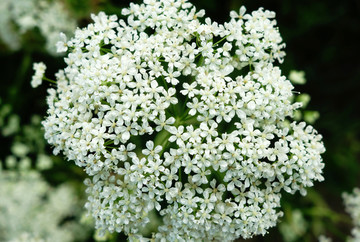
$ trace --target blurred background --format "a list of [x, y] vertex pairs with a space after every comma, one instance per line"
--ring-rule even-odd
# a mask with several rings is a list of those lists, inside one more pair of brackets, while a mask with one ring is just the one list
[[[324, 175], [325, 181], [308, 190], [308, 195], [304, 197], [297, 193], [293, 196], [285, 195], [282, 200], [284, 216], [278, 226], [270, 230], [268, 235], [256, 237], [248, 241], [317, 241], [320, 235], [324, 235], [336, 241], [344, 241], [353, 227], [350, 216], [345, 212], [342, 197], [342, 192], [351, 192], [354, 187], [360, 186], [360, 49], [359, 45], [360, 29], [360, 2], [355, 0], [332, 1], [328, 0], [309, 1], [271, 0], [264, 1], [254, 0], [191, 0], [198, 9], [205, 9], [207, 16], [220, 23], [227, 22], [230, 10], [239, 10], [240, 6], [246, 6], [248, 13], [261, 7], [276, 12], [276, 20], [286, 46], [286, 55], [284, 63], [280, 65], [284, 75], [289, 76], [291, 70], [304, 71], [307, 82], [303, 85], [296, 85], [294, 90], [311, 95], [311, 100], [301, 115], [306, 116], [306, 112], [317, 111], [321, 115], [312, 123], [322, 136], [327, 150], [323, 157], [325, 164]], [[61, 157], [55, 157], [42, 137], [41, 121], [46, 114], [46, 90], [50, 85], [46, 83], [35, 89], [31, 88], [32, 63], [41, 61], [47, 64], [48, 68], [46, 72], [50, 79], [59, 68], [65, 67], [62, 57], [55, 55], [50, 32], [58, 30], [71, 33], [73, 26], [85, 26], [90, 22], [89, 13], [103, 11], [109, 14], [120, 14], [121, 8], [127, 7], [130, 1], [104, 0], [60, 0], [56, 1], [0, 0], [0, 25], [5, 26], [0, 32], [0, 66], [1, 70], [0, 93], [0, 161], [7, 170], [18, 166], [39, 167], [42, 178], [50, 187], [57, 188], [65, 183], [71, 185], [77, 196], [80, 211], [86, 199], [82, 184], [85, 174], [71, 162], [66, 161]], [[59, 220], [61, 225], [66, 221], [80, 221], [89, 232], [79, 237], [74, 237], [70, 240], [89, 241], [94, 240], [94, 233], [91, 229], [91, 221], [72, 215], [66, 215]], [[37, 27], [35, 22], [24, 17], [20, 19], [14, 16], [23, 16], [21, 11], [30, 11], [29, 8], [42, 9], [46, 14], [36, 12], [32, 13], [43, 26]], [[25, 10], [18, 10], [15, 4], [27, 5]], [[46, 2], [39, 5], [28, 6], [29, 2]], [[53, 16], [61, 11], [65, 12], [62, 18]], [[120, 241], [124, 237], [118, 236], [111, 239]], [[53, 2], [59, 2], [59, 6], [52, 8]], [[0, 241], [1, 239], [2, 224], [0, 218]], [[0, 200], [4, 200], [4, 195], [0, 193]]]

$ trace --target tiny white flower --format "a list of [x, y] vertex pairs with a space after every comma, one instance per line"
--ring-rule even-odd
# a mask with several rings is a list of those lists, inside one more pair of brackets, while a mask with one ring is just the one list
[[43, 78], [45, 73], [46, 67], [46, 66], [43, 62], [33, 63], [33, 68], [35, 72], [35, 73], [32, 78], [31, 83], [31, 85], [34, 89], [35, 88], [41, 85], [42, 83]]
[[306, 83], [305, 74], [305, 72], [303, 71], [297, 71], [293, 70], [291, 71], [290, 72], [289, 77], [290, 81], [291, 81], [295, 84], [299, 84], [301, 85]]
[[66, 35], [62, 32], [59, 35], [59, 40], [56, 44], [57, 51], [58, 53], [65, 52], [68, 50], [67, 39]]

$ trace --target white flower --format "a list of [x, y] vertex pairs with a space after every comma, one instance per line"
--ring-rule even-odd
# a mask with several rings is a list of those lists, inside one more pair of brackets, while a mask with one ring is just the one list
[[38, 172], [27, 170], [22, 171], [12, 170], [0, 170], [0, 197], [0, 208], [2, 212], [0, 219], [0, 241], [72, 241], [80, 239], [83, 233], [79, 234], [77, 230], [87, 231], [85, 227], [72, 219], [68, 220], [66, 219], [78, 215], [79, 205], [73, 191], [70, 186], [64, 184], [55, 188], [50, 186], [43, 179]]
[[48, 142], [81, 167], [93, 178], [87, 182], [89, 198], [86, 206], [95, 219], [96, 227], [102, 232], [124, 232], [140, 239], [139, 230], [149, 222], [149, 213], [155, 208], [164, 222], [153, 235], [153, 239], [170, 241], [213, 240], [231, 241], [239, 237], [249, 238], [257, 234], [265, 234], [270, 227], [275, 226], [279, 216], [280, 198], [283, 191], [291, 193], [298, 191], [302, 194], [316, 181], [321, 181], [324, 164], [320, 155], [325, 151], [320, 137], [313, 128], [302, 123], [288, 125], [288, 119], [298, 107], [290, 102], [293, 86], [275, 65], [275, 61], [281, 62], [284, 56], [282, 39], [273, 20], [274, 13], [260, 9], [247, 15], [243, 6], [238, 14], [232, 13], [230, 22], [221, 25], [208, 19], [198, 20], [205, 14], [183, 0], [145, 0], [143, 5], [133, 4], [122, 13], [128, 17], [126, 22], [105, 14], [92, 15], [94, 23], [76, 31], [75, 36], [66, 43], [72, 50], [65, 59], [67, 67], [59, 72], [57, 89], [50, 90], [48, 116], [43, 123]]
[[291, 70], [289, 76], [289, 80], [293, 82], [295, 84], [305, 84], [306, 82], [305, 76], [305, 72], [303, 71], [299, 71]]
[[31, 82], [31, 86], [34, 88], [35, 88], [42, 84], [42, 81], [45, 73], [46, 67], [46, 65], [42, 62], [38, 62], [40, 63], [35, 63], [33, 64], [33, 68], [35, 72], [35, 73], [32, 78]]
[[[21, 48], [21, 39], [26, 32], [38, 30], [45, 41], [47, 51], [52, 55], [58, 55], [55, 45], [61, 46], [56, 43], [59, 41], [59, 33], [62, 32], [68, 34], [72, 33], [76, 27], [75, 19], [72, 18], [62, 2], [60, 1], [25, 0], [11, 1], [13, 0], [3, 0], [1, 4], [0, 13], [1, 16], [0, 21], [1, 26], [3, 26], [0, 30], [0, 39], [11, 49], [15, 50]], [[66, 51], [63, 43], [62, 46], [59, 50]], [[62, 42], [65, 43], [62, 34], [61, 36]]]
[[351, 232], [352, 236], [346, 241], [351, 241], [355, 242], [360, 240], [360, 223], [359, 219], [360, 215], [360, 189], [357, 187], [353, 189], [352, 193], [343, 193], [342, 195], [345, 206], [346, 211], [350, 214], [354, 226]]
[[156, 160], [160, 158], [158, 154], [158, 153], [164, 148], [159, 145], [154, 148], [154, 143], [151, 141], [147, 141], [146, 146], [147, 149], [145, 149], [141, 152], [145, 155], [146, 155], [149, 161], [153, 161], [154, 157]]
[[318, 237], [318, 241], [321, 242], [332, 242], [332, 239], [323, 235], [321, 235]]
[[66, 36], [62, 31], [59, 35], [59, 40], [56, 44], [57, 50], [58, 53], [65, 52], [67, 51], [68, 47], [66, 41], [67, 43], [67, 39]]

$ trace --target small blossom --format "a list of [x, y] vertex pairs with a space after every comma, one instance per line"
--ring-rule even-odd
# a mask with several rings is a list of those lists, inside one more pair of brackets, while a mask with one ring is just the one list
[[[62, 1], [48, 1], [36, 0], [18, 1], [4, 0], [1, 4], [0, 14], [1, 16], [0, 22], [2, 27], [0, 30], [0, 38], [2, 42], [12, 50], [16, 50], [22, 47], [21, 44], [23, 41], [25, 33], [32, 32], [40, 33], [40, 36], [44, 39], [45, 47], [49, 54], [57, 56], [59, 52], [66, 51], [67, 48], [63, 33], [72, 34], [76, 28], [76, 22], [67, 9]], [[59, 34], [61, 32], [60, 39], [61, 45], [59, 42]], [[54, 48], [56, 46], [59, 48]]]
[[68, 47], [66, 41], [67, 43], [67, 39], [65, 34], [61, 32], [59, 35], [59, 40], [56, 44], [57, 50], [58, 53], [65, 52], [67, 51]]
[[35, 73], [32, 78], [31, 82], [31, 86], [34, 88], [35, 88], [41, 85], [42, 83], [43, 78], [45, 73], [46, 67], [46, 65], [42, 62], [38, 62], [40, 63], [35, 63], [33, 64], [33, 68], [35, 72]]
[[293, 70], [291, 71], [290, 72], [289, 77], [290, 81], [291, 81], [295, 84], [301, 84], [301, 85], [306, 83], [305, 74], [305, 72], [303, 71], [297, 71]]
[[348, 238], [348, 241], [359, 241], [360, 239], [360, 223], [359, 219], [360, 215], [360, 189], [357, 187], [353, 189], [352, 193], [343, 193], [342, 197], [344, 202], [346, 211], [350, 214], [354, 226], [351, 232], [352, 236], [352, 237]]

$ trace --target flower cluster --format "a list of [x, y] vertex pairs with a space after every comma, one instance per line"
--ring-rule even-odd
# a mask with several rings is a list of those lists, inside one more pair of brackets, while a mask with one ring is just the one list
[[58, 43], [58, 51], [69, 51], [65, 60], [67, 67], [56, 74], [58, 87], [49, 90], [48, 103], [48, 116], [44, 122], [45, 137], [54, 148], [55, 155], [60, 152], [85, 170], [92, 178], [86, 180], [89, 196], [86, 206], [95, 219], [97, 228], [102, 232], [125, 232], [130, 239], [141, 238], [140, 230], [150, 222], [149, 214], [156, 210], [162, 219], [162, 224], [152, 235], [154, 240], [187, 241], [204, 239], [230, 241], [239, 237], [248, 238], [258, 234], [265, 234], [270, 227], [274, 226], [281, 213], [280, 208], [281, 191], [292, 193], [298, 191], [305, 196], [305, 188], [313, 185], [314, 180], [322, 181], [323, 164], [320, 154], [324, 152], [321, 136], [309, 125], [294, 122], [288, 125], [287, 119], [300, 104], [291, 102], [293, 85], [281, 74], [280, 69], [273, 65], [275, 61], [282, 62], [284, 56], [282, 40], [277, 28], [274, 13], [260, 9], [248, 14], [242, 6], [239, 12], [230, 12], [231, 21], [223, 24], [214, 23], [208, 18], [203, 19], [204, 11], [198, 11], [185, 0], [144, 0], [143, 4], [132, 4], [121, 13], [127, 17], [126, 21], [101, 13], [92, 16], [94, 23], [75, 31], [75, 38]]
[[42, 81], [43, 78], [45, 73], [46, 67], [46, 65], [42, 62], [38, 62], [40, 63], [34, 63], [33, 66], [34, 71], [35, 69], [35, 73], [32, 77], [31, 85], [34, 89], [35, 88], [40, 85], [41, 85]]
[[53, 160], [45, 152], [45, 142], [41, 128], [41, 118], [36, 115], [32, 115], [30, 124], [22, 124], [20, 130], [20, 118], [17, 114], [13, 113], [9, 104], [0, 105], [0, 133], [7, 138], [10, 148], [11, 154], [6, 155], [4, 160], [0, 160], [0, 241], [23, 242], [68, 241], [81, 240], [87, 237], [89, 232], [89, 227], [80, 222], [80, 216], [82, 211], [79, 199], [75, 194], [75, 191], [69, 183], [65, 183], [55, 187], [51, 186], [42, 176], [40, 172], [52, 168], [53, 164]]
[[360, 189], [358, 188], [354, 188], [352, 193], [351, 194], [345, 193], [343, 194], [343, 198], [346, 209], [346, 210], [351, 216], [354, 226], [354, 227], [351, 232], [353, 236], [346, 241], [354, 241], [352, 242], [360, 241]]
[[26, 32], [33, 31], [36, 27], [46, 41], [46, 49], [55, 56], [56, 52], [53, 48], [59, 39], [59, 33], [62, 32], [70, 34], [76, 29], [76, 22], [65, 9], [62, 2], [55, 0], [2, 0], [0, 7], [0, 25], [2, 26], [0, 29], [0, 40], [6, 44], [11, 49], [16, 50], [20, 48], [22, 44], [22, 37]]
[[[1, 212], [0, 223], [0, 241], [73, 241], [79, 237], [79, 231], [85, 228], [75, 223], [62, 221], [66, 218], [74, 215], [74, 211], [80, 208], [76, 202], [76, 198], [71, 187], [67, 185], [63, 185], [57, 188], [52, 188], [43, 180], [38, 172], [29, 170], [25, 168], [26, 164], [19, 164], [22, 171], [8, 170], [0, 170], [0, 208]], [[13, 161], [8, 160], [8, 163]]]

